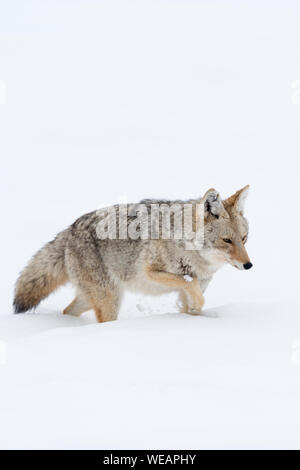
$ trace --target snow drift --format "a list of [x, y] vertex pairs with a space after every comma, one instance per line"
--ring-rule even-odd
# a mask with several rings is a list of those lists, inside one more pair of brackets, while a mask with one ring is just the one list
[[299, 421], [300, 369], [300, 328], [299, 305], [290, 303], [258, 304], [243, 303], [204, 310], [204, 315], [165, 314], [98, 324], [88, 314], [79, 319], [60, 315], [0, 316], [2, 348], [0, 415], [1, 419], [0, 442], [1, 448], [41, 448], [45, 449], [98, 448], [150, 448], [155, 449], [174, 448], [300, 448]]

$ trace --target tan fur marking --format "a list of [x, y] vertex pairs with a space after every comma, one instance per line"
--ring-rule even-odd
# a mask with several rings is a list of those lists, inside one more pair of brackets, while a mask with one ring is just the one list
[[241, 189], [237, 191], [231, 196], [227, 198], [224, 202], [225, 206], [233, 206], [235, 205], [237, 200], [241, 194], [243, 192], [250, 187], [247, 185]]
[[156, 282], [166, 285], [170, 287], [174, 287], [174, 290], [183, 290], [189, 298], [191, 304], [189, 310], [192, 313], [200, 312], [204, 304], [204, 299], [199, 283], [197, 279], [192, 279], [194, 281], [188, 282], [181, 276], [176, 274], [160, 271], [155, 270], [152, 265], [148, 265], [146, 269], [146, 274], [149, 279]]
[[81, 297], [78, 296], [64, 309], [63, 314], [67, 314], [75, 316], [78, 316], [92, 308], [87, 301], [86, 301]]
[[241, 246], [237, 245], [233, 245], [232, 249], [231, 258], [243, 264], [250, 262], [250, 260], [247, 252], [244, 246], [242, 244]]
[[93, 309], [95, 313], [96, 319], [98, 323], [101, 323], [105, 321], [103, 317], [101, 309], [99, 307], [93, 306]]

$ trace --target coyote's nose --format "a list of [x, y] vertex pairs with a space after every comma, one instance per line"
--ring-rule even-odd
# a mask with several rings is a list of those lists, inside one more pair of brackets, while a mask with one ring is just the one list
[[243, 266], [245, 270], [247, 270], [251, 268], [253, 266], [251, 262], [248, 262], [243, 265]]

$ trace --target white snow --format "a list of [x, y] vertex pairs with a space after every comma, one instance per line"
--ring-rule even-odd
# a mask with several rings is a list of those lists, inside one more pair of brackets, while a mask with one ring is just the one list
[[96, 324], [87, 316], [79, 319], [49, 314], [0, 317], [1, 336], [7, 341], [7, 363], [1, 367], [0, 440], [1, 448], [111, 448], [175, 448], [300, 448], [299, 411], [300, 381], [300, 350], [292, 349], [300, 324], [299, 305], [274, 303], [240, 303], [205, 310], [204, 315], [196, 317], [183, 314], [168, 314]]
[[[299, 229], [300, 120], [299, 1], [186, 0], [120, 0], [95, 2], [91, 0], [18, 0], [2, 3], [0, 19], [0, 198], [1, 202], [0, 339], [0, 448], [300, 448], [300, 393], [299, 262], [298, 247]], [[119, 321], [97, 325], [91, 312], [80, 318], [62, 317], [61, 312], [74, 297], [71, 287], [61, 289], [38, 306], [36, 314], [12, 316], [13, 286], [17, 276], [34, 252], [83, 213], [118, 202], [136, 201], [149, 197], [173, 199], [197, 197], [213, 186], [224, 198], [247, 184], [251, 184], [245, 212], [251, 227], [247, 246], [254, 268], [244, 273], [228, 265], [216, 274], [205, 294], [204, 316], [177, 315], [174, 295], [151, 298], [126, 293]]]

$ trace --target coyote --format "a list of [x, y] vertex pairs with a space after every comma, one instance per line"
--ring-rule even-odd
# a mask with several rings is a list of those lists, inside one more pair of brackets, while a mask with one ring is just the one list
[[[68, 228], [58, 234], [54, 240], [48, 243], [36, 253], [20, 275], [16, 283], [14, 303], [15, 313], [22, 313], [35, 307], [45, 298], [58, 287], [70, 281], [76, 289], [76, 297], [63, 313], [77, 316], [93, 308], [98, 322], [113, 320], [117, 318], [123, 291], [127, 289], [138, 291], [146, 294], [155, 295], [174, 291], [178, 293], [182, 312], [196, 314], [201, 312], [204, 302], [203, 294], [213, 275], [223, 264], [228, 263], [239, 269], [249, 270], [252, 266], [245, 247], [248, 235], [248, 224], [244, 216], [244, 204], [250, 186], [246, 186], [225, 200], [221, 200], [219, 193], [214, 189], [209, 189], [202, 198], [185, 201], [173, 201], [145, 199], [138, 204], [147, 209], [139, 222], [149, 222], [148, 209], [157, 206], [169, 207], [176, 203], [177, 210], [187, 204], [191, 206], [191, 217], [193, 232], [197, 234], [197, 226], [202, 232], [202, 242], [198, 247], [192, 237], [187, 246], [185, 236], [164, 238], [162, 234], [161, 213], [159, 217], [158, 230], [153, 237], [121, 237], [120, 233], [124, 228], [120, 226], [114, 237], [98, 237], [99, 224], [104, 220], [104, 210], [95, 211], [82, 216]], [[120, 221], [120, 206], [113, 206], [116, 221]], [[125, 224], [125, 229], [135, 222], [134, 216], [130, 215]], [[126, 208], [132, 213], [137, 205], [128, 204]], [[175, 211], [171, 216], [170, 226], [174, 229]]]

